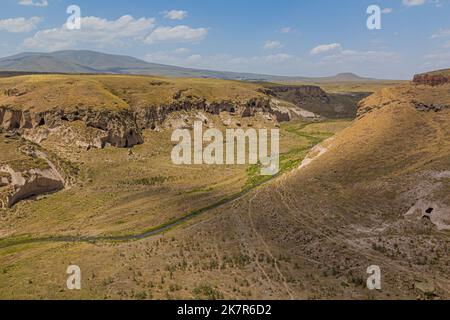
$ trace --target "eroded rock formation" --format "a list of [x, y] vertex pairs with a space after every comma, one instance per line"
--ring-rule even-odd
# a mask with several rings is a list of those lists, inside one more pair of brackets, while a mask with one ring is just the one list
[[153, 106], [143, 107], [134, 107], [134, 113], [137, 126], [141, 129], [153, 129], [158, 127], [164, 123], [170, 114], [179, 111], [200, 111], [209, 114], [218, 115], [222, 112], [225, 112], [242, 117], [251, 117], [260, 112], [275, 115], [278, 122], [288, 121], [292, 118], [289, 110], [280, 111], [272, 99], [268, 98], [254, 98], [244, 102], [237, 102], [226, 100], [209, 103], [204, 99], [193, 97], [190, 98], [180, 99], [168, 104], [157, 107]]
[[7, 165], [0, 166], [0, 172], [3, 176], [1, 180], [0, 186], [7, 187], [4, 197], [4, 199], [0, 199], [5, 207], [11, 207], [19, 201], [37, 196], [58, 191], [64, 188], [64, 182], [61, 178], [60, 174], [50, 167], [45, 169], [31, 169], [23, 171], [19, 171]]
[[116, 147], [129, 147], [144, 142], [138, 129], [132, 112], [124, 111], [115, 112], [106, 110], [104, 111], [99, 111], [91, 109], [77, 109], [73, 111], [66, 111], [58, 109], [37, 113], [28, 110], [24, 111], [15, 109], [8, 107], [0, 107], [0, 127], [6, 131], [25, 129], [31, 129], [46, 125], [49, 128], [55, 128], [61, 126], [64, 122], [83, 121], [87, 127], [97, 128], [101, 130], [105, 133], [101, 139], [100, 144], [103, 146], [108, 143]]
[[20, 201], [59, 191], [63, 189], [69, 189], [78, 182], [78, 168], [71, 163], [56, 156], [55, 154], [46, 152], [37, 145], [21, 139], [17, 150], [21, 156], [17, 159], [0, 163], [0, 208], [10, 208]]
[[368, 96], [370, 93], [348, 93], [342, 94], [325, 92], [322, 88], [312, 85], [276, 85], [268, 84], [266, 88], [260, 89], [261, 92], [269, 96], [275, 97], [280, 100], [291, 103], [301, 109], [326, 118], [355, 118], [357, 111], [357, 103], [362, 99]]
[[[94, 128], [99, 130], [91, 142], [82, 142], [90, 147], [102, 148], [108, 144], [117, 147], [131, 147], [144, 142], [141, 133], [142, 129], [154, 129], [160, 127], [172, 113], [179, 111], [200, 111], [210, 114], [219, 115], [222, 111], [242, 117], [251, 117], [260, 112], [274, 115], [279, 122], [288, 121], [292, 119], [294, 113], [287, 108], [280, 108], [279, 103], [268, 98], [256, 98], [243, 102], [224, 101], [209, 103], [201, 99], [191, 99], [177, 100], [170, 104], [160, 106], [134, 107], [132, 111], [124, 110], [114, 112], [107, 110], [103, 111], [78, 108], [72, 111], [68, 111], [56, 109], [38, 113], [19, 110], [8, 107], [0, 107], [0, 128], [6, 131], [19, 131], [25, 137], [37, 143], [43, 140], [50, 131], [76, 121], [81, 121], [87, 128]], [[36, 130], [45, 126], [46, 131]], [[33, 129], [32, 133], [25, 129]]]
[[[0, 105], [0, 130], [19, 133], [22, 137], [39, 144], [51, 133], [58, 131], [61, 137], [76, 136], [72, 140], [75, 145], [86, 148], [102, 148], [109, 144], [115, 147], [126, 148], [143, 143], [142, 130], [147, 129], [156, 130], [162, 126], [169, 116], [177, 112], [186, 111], [202, 112], [206, 114], [217, 115], [225, 111], [231, 115], [244, 118], [253, 117], [257, 114], [264, 114], [278, 122], [283, 122], [299, 118], [318, 118], [316, 113], [300, 106], [304, 104], [326, 104], [328, 109], [330, 102], [330, 98], [321, 88], [314, 86], [287, 86], [279, 85], [267, 89], [261, 88], [258, 93], [254, 92], [253, 96], [242, 97], [238, 95], [232, 99], [213, 100], [185, 90], [178, 90], [165, 102], [149, 103], [146, 99], [136, 100], [124, 96], [120, 107], [114, 108], [110, 106], [103, 108], [79, 103], [75, 105], [66, 104], [65, 107], [51, 106], [42, 106], [36, 107], [30, 104], [19, 107], [25, 101], [7, 100], [11, 97], [22, 97], [24, 88], [20, 89], [13, 87], [4, 90], [5, 104]], [[74, 122], [82, 123], [89, 137], [84, 139], [83, 134], [76, 129], [70, 130]], [[292, 94], [292, 89], [295, 99], [291, 101], [277, 96], [282, 93]], [[27, 94], [31, 94], [33, 89], [28, 89]]]
[[415, 75], [413, 81], [414, 84], [419, 85], [424, 85], [435, 86], [442, 85], [450, 83], [450, 76], [435, 74], [437, 75], [429, 74], [421, 74], [419, 75]]

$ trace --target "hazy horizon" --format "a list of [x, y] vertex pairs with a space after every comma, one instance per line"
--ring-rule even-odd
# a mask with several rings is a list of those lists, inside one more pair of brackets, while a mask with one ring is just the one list
[[[60, 52], [64, 52], [77, 51], [82, 52], [84, 51], [109, 55], [116, 55], [110, 53], [101, 51], [84, 49], [78, 50], [67, 49], [67, 50], [54, 51], [46, 52], [32, 51], [28, 51], [20, 52], [16, 54], [8, 56], [0, 56], [0, 60], [18, 55], [27, 54], [34, 54], [38, 55], [43, 54], [50, 54]], [[245, 72], [232, 71], [224, 69], [204, 68], [187, 67], [180, 65], [171, 64], [163, 63], [155, 63], [155, 64], [171, 66], [189, 69], [193, 69], [197, 70], [227, 72], [242, 73], [244, 74]], [[324, 76], [310, 76], [311, 79], [316, 78], [324, 78], [350, 74], [364, 78], [371, 78], [364, 75], [353, 72], [350, 69], [349, 71], [326, 75]], [[248, 74], [272, 76], [281, 77], [307, 77], [301, 74], [291, 76], [287, 76], [280, 74], [275, 74], [257, 73], [249, 72]], [[138, 57], [130, 55], [122, 54], [118, 54], [118, 56], [131, 57], [145, 62], [154, 63], [150, 61], [146, 61]], [[403, 80], [405, 79], [379, 79], [377, 80]], [[0, 68], [0, 72], [2, 71]], [[407, 80], [411, 79], [406, 79]]]

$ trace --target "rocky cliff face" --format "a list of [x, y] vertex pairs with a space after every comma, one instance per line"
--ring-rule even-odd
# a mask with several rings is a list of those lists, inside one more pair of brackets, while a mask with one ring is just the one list
[[117, 147], [130, 147], [143, 142], [142, 138], [134, 120], [134, 116], [132, 112], [124, 111], [117, 112], [107, 111], [95, 111], [91, 109], [77, 109], [74, 111], [65, 111], [61, 109], [56, 109], [38, 113], [33, 112], [28, 110], [24, 111], [15, 109], [8, 107], [0, 107], [0, 128], [6, 131], [19, 131], [25, 129], [33, 129], [44, 125], [50, 128], [55, 128], [60, 126], [65, 122], [82, 121], [89, 127], [100, 129], [104, 133], [99, 137], [101, 147], [108, 143]]
[[429, 74], [422, 74], [420, 75], [415, 75], [413, 81], [414, 84], [419, 85], [437, 86], [441, 85], [448, 84], [450, 83], [450, 76], [435, 74], [437, 75]]
[[313, 99], [326, 103], [330, 102], [330, 98], [324, 90], [317, 86], [306, 85], [298, 86], [285, 86], [282, 85], [278, 86], [272, 86], [265, 92], [274, 96], [284, 96], [288, 95], [291, 96], [291, 99], [295, 99], [296, 104], [305, 104], [308, 100]]
[[[288, 121], [292, 118], [292, 113], [287, 109], [281, 109], [269, 98], [254, 98], [244, 102], [235, 102], [226, 100], [219, 102], [208, 103], [205, 99], [193, 98], [176, 100], [169, 104], [158, 106], [134, 107], [130, 110], [112, 111], [108, 110], [102, 111], [90, 109], [77, 108], [71, 111], [55, 109], [37, 113], [29, 110], [23, 111], [8, 107], [0, 107], [0, 128], [6, 131], [14, 131], [19, 132], [25, 137], [34, 136], [27, 131], [44, 127], [51, 130], [79, 120], [89, 128], [99, 129], [89, 146], [102, 148], [108, 144], [117, 147], [131, 147], [144, 142], [141, 133], [142, 129], [154, 129], [160, 127], [170, 114], [180, 111], [200, 111], [211, 114], [217, 115], [222, 112], [226, 112], [242, 117], [251, 117], [260, 112], [274, 115], [279, 122]], [[30, 139], [38, 143], [37, 139]]]
[[74, 178], [68, 173], [54, 157], [50, 157], [42, 151], [35, 145], [25, 142], [18, 149], [25, 157], [20, 162], [14, 161], [11, 163], [6, 163], [0, 164], [0, 208], [10, 208], [22, 200], [28, 199], [61, 190], [65, 188], [70, 188], [74, 182]]
[[29, 198], [58, 191], [64, 188], [64, 183], [61, 179], [60, 174], [51, 168], [45, 169], [32, 169], [24, 171], [17, 171], [8, 165], [0, 167], [0, 173], [8, 175], [2, 178], [3, 187], [8, 187], [2, 200], [0, 198], [3, 207], [11, 207], [20, 201]]
[[242, 117], [251, 117], [260, 112], [269, 114], [275, 116], [278, 122], [289, 121], [291, 118], [291, 113], [287, 110], [280, 111], [277, 107], [277, 102], [269, 97], [254, 98], [243, 102], [238, 102], [229, 100], [225, 100], [218, 102], [209, 103], [204, 99], [193, 97], [183, 99], [178, 99], [171, 103], [157, 107], [153, 106], [143, 107], [137, 107], [133, 108], [136, 121], [138, 128], [143, 129], [153, 129], [163, 124], [170, 114], [179, 111], [200, 111], [207, 114], [218, 115], [223, 112], [225, 112]]
[[181, 112], [201, 112], [207, 115], [218, 115], [225, 112], [235, 117], [247, 118], [260, 114], [279, 122], [288, 121], [294, 118], [318, 118], [316, 110], [329, 117], [351, 117], [356, 106], [349, 113], [344, 103], [338, 101], [316, 86], [299, 86], [271, 85], [263, 88], [260, 84], [207, 80], [188, 81], [173, 79], [156, 80], [150, 77], [137, 77], [73, 76], [48, 75], [48, 76], [25, 76], [0, 80], [0, 130], [18, 133], [23, 137], [39, 144], [51, 134], [58, 134], [67, 145], [66, 137], [73, 136], [72, 143], [88, 148], [102, 148], [109, 144], [115, 147], [130, 147], [143, 143], [142, 130], [163, 128], [168, 118]]
[[291, 103], [300, 108], [326, 118], [352, 118], [356, 117], [357, 109], [357, 103], [362, 99], [370, 95], [365, 93], [331, 94], [326, 92], [318, 86], [308, 85], [275, 85], [269, 84], [261, 91], [266, 94]]

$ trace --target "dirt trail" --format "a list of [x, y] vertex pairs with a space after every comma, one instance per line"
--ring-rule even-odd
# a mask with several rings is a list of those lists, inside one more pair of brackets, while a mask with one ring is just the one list
[[294, 297], [291, 290], [288, 285], [285, 277], [279, 268], [277, 259], [271, 252], [269, 247], [265, 241], [263, 236], [258, 232], [256, 227], [255, 226], [252, 216], [252, 204], [254, 199], [259, 196], [259, 191], [257, 191], [252, 197], [249, 201], [248, 206], [248, 215], [250, 223], [251, 226], [254, 233], [259, 239], [265, 249], [265, 251], [267, 254], [274, 262], [275, 269], [282, 280], [284, 286], [289, 296], [293, 301]]

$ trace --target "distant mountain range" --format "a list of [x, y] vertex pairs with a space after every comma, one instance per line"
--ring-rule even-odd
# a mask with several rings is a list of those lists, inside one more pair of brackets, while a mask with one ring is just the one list
[[27, 52], [4, 58], [0, 58], [0, 72], [47, 73], [118, 74], [127, 74], [150, 75], [181, 77], [204, 78], [215, 78], [233, 80], [262, 81], [294, 81], [317, 82], [354, 81], [370, 81], [375, 79], [360, 77], [352, 73], [343, 73], [335, 76], [318, 78], [278, 76], [259, 74], [207, 70], [179, 67], [175, 66], [151, 63], [129, 56], [107, 54], [93, 51], [79, 50], [68, 50], [48, 53], [41, 53]]

